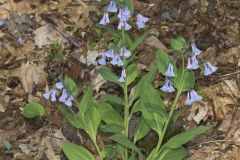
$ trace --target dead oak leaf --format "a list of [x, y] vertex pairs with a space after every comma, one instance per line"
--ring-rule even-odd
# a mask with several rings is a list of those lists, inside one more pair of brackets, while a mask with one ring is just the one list
[[27, 93], [31, 93], [33, 89], [34, 86], [44, 86], [47, 80], [47, 75], [43, 69], [45, 67], [42, 65], [30, 64], [28, 61], [27, 63], [23, 65], [19, 68], [16, 71], [16, 75], [19, 79], [22, 85], [25, 92]]

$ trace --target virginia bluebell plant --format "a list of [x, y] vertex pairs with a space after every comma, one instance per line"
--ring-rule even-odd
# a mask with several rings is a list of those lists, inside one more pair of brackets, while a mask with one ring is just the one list
[[[156, 55], [156, 64], [149, 68], [149, 72], [143, 76], [141, 75], [137, 65], [133, 62], [137, 57], [137, 53], [136, 49], [148, 34], [149, 30], [145, 31], [145, 25], [150, 20], [139, 13], [134, 13], [134, 9], [133, 0], [110, 0], [109, 4], [104, 11], [103, 16], [99, 23], [99, 27], [108, 31], [113, 37], [113, 39], [102, 54], [97, 61], [100, 66], [98, 71], [104, 79], [117, 85], [122, 89], [123, 97], [111, 94], [106, 94], [96, 99], [93, 95], [93, 87], [90, 85], [79, 100], [79, 93], [76, 83], [66, 75], [63, 81], [56, 83], [54, 88], [43, 95], [44, 98], [53, 102], [57, 101], [69, 107], [76, 106], [78, 109], [77, 115], [60, 104], [58, 107], [60, 111], [74, 127], [84, 130], [88, 134], [94, 145], [98, 154], [98, 159], [103, 160], [103, 159], [142, 160], [181, 160], [188, 155], [188, 151], [183, 145], [191, 140], [196, 136], [205, 132], [207, 128], [203, 126], [198, 127], [170, 137], [166, 136], [169, 129], [170, 123], [175, 123], [185, 108], [204, 99], [194, 90], [195, 82], [195, 76], [194, 71], [199, 68], [205, 76], [209, 76], [217, 71], [217, 67], [210, 64], [210, 62], [200, 59], [201, 50], [197, 48], [194, 42], [189, 43], [182, 37], [172, 38], [170, 43], [172, 56], [164, 51], [158, 51]], [[63, 142], [62, 148], [66, 156], [71, 160], [77, 160], [81, 159], [90, 160], [95, 160], [95, 156], [84, 147], [68, 142]], [[139, 149], [137, 145], [139, 141], [148, 134], [152, 130], [157, 134], [158, 138], [156, 145], [153, 149], [149, 151], [145, 148]], [[112, 143], [99, 147], [97, 140], [97, 135], [99, 131], [111, 136]], [[161, 87], [155, 89], [152, 84], [155, 79], [156, 72], [160, 72], [165, 81]], [[133, 136], [129, 138], [129, 123], [133, 117], [139, 120], [134, 130]], [[135, 28], [145, 32], [133, 41], [129, 31]], [[162, 94], [175, 94], [175, 99], [166, 105], [162, 99]], [[185, 107], [178, 109], [177, 105], [182, 93], [186, 93]], [[117, 75], [112, 72], [112, 68], [118, 71]], [[62, 96], [57, 96], [60, 91]], [[136, 22], [135, 26], [132, 22]]]

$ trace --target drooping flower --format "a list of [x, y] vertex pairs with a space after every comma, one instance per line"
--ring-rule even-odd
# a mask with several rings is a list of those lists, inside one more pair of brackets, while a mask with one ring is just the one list
[[99, 24], [104, 25], [108, 24], [109, 22], [110, 24], [109, 16], [108, 12], [105, 12], [102, 19], [100, 20]]
[[62, 94], [58, 101], [63, 103], [69, 107], [73, 106], [72, 105], [72, 102], [73, 98], [71, 94], [69, 93], [68, 92], [65, 87], [62, 92]]
[[55, 102], [56, 101], [56, 97], [57, 91], [56, 89], [51, 89], [50, 91], [43, 94], [43, 97], [47, 100], [51, 100], [49, 101]]
[[127, 31], [131, 29], [133, 27], [126, 22], [128, 21], [119, 21], [118, 28], [118, 30], [122, 30], [123, 29]]
[[118, 81], [123, 83], [125, 81], [126, 75], [126, 70], [124, 68], [121, 73], [121, 75]]
[[62, 94], [59, 98], [58, 101], [61, 102], [65, 102], [69, 95], [66, 89], [65, 88], [62, 90]]
[[69, 107], [72, 107], [73, 103], [72, 102], [73, 99], [72, 96], [69, 96], [64, 103], [66, 105]]
[[196, 47], [196, 45], [193, 41], [191, 44], [192, 51], [195, 56], [200, 55], [200, 54], [202, 51]]
[[115, 54], [111, 61], [110, 62], [112, 65], [123, 66], [123, 62], [120, 56], [118, 55], [120, 54]]
[[127, 6], [125, 6], [119, 9], [118, 17], [120, 21], [128, 21], [131, 16], [131, 12]]
[[137, 17], [137, 22], [136, 22], [138, 29], [141, 29], [145, 27], [145, 23], [150, 19], [146, 17], [145, 17], [138, 13], [136, 17]]
[[185, 105], [191, 105], [195, 102], [201, 101], [202, 100], [202, 96], [198, 95], [196, 91], [194, 90], [192, 90], [188, 92], [187, 95], [187, 99], [185, 101]]
[[168, 67], [165, 73], [166, 76], [169, 77], [174, 77], [175, 76], [173, 68], [173, 66], [170, 62], [168, 66]]
[[4, 23], [4, 20], [0, 20], [0, 27], [4, 25], [5, 21]]
[[115, 0], [111, 0], [109, 6], [107, 7], [107, 11], [112, 13], [116, 13], [118, 11], [117, 7], [116, 2]]
[[195, 69], [199, 68], [198, 60], [197, 59], [195, 55], [191, 57], [188, 57], [188, 63], [186, 68], [189, 69]]
[[111, 49], [105, 52], [103, 52], [103, 56], [106, 56], [108, 58], [113, 58], [114, 56], [114, 49], [112, 47]]
[[208, 62], [207, 62], [203, 64], [204, 66], [204, 75], [207, 76], [212, 74], [217, 71], [218, 68], [215, 66], [214, 66]]
[[107, 64], [106, 60], [106, 56], [103, 55], [101, 59], [98, 60], [98, 63], [101, 65], [106, 65]]
[[163, 85], [160, 89], [165, 92], [174, 92], [175, 90], [171, 83], [171, 80], [169, 79], [168, 78], [165, 82], [164, 87]]
[[124, 56], [125, 58], [129, 58], [131, 55], [131, 51], [126, 49], [127, 48], [123, 46], [123, 47], [120, 48], [120, 56]]
[[21, 35], [17, 40], [18, 43], [22, 45], [24, 42], [23, 38], [22, 37]]
[[64, 85], [62, 81], [60, 81], [55, 84], [55, 85], [57, 89], [63, 89], [64, 87]]

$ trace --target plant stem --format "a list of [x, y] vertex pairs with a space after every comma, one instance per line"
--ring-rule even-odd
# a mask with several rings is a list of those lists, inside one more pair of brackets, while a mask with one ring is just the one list
[[[128, 93], [128, 88], [126, 83], [125, 81], [124, 88], [124, 93], [125, 99], [124, 97], [125, 101], [124, 99], [125, 103], [124, 112], [124, 129], [125, 127], [124, 133], [127, 138], [128, 138], [129, 122], [129, 108]], [[125, 155], [126, 160], [128, 159], [128, 151], [126, 148]]]
[[158, 155], [161, 150], [160, 149], [161, 146], [167, 130], [169, 124], [172, 118], [172, 116], [174, 112], [175, 108], [176, 110], [177, 103], [182, 92], [182, 88], [184, 76], [185, 71], [184, 64], [184, 56], [182, 52], [181, 56], [182, 60], [182, 71], [181, 76], [180, 87], [179, 87], [175, 98], [170, 110], [168, 118], [165, 124], [161, 134], [160, 135], [156, 148], [153, 150], [147, 158], [146, 160], [155, 160], [155, 159]]
[[94, 140], [96, 141], [92, 140], [94, 144], [94, 145], [97, 150], [100, 160], [104, 160], [103, 159], [101, 155], [101, 152], [97, 144], [96, 140]]

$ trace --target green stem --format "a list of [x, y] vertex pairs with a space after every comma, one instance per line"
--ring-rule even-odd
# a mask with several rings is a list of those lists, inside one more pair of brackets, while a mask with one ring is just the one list
[[[124, 133], [127, 138], [128, 138], [129, 122], [129, 108], [128, 93], [128, 88], [126, 82], [124, 85], [124, 94], [125, 98], [124, 99], [125, 103], [124, 112], [124, 129], [125, 127]], [[125, 155], [126, 160], [128, 159], [128, 152], [126, 148]]]
[[170, 110], [168, 118], [165, 124], [161, 134], [160, 135], [157, 146], [156, 147], [150, 154], [147, 158], [146, 160], [155, 160], [155, 159], [158, 155], [160, 151], [160, 148], [162, 144], [164, 138], [169, 124], [172, 118], [172, 116], [174, 112], [175, 108], [176, 110], [177, 103], [182, 92], [182, 88], [184, 76], [185, 71], [184, 60], [184, 56], [182, 52], [181, 56], [182, 60], [182, 71], [181, 78], [180, 87], [177, 92], [176, 96]]
[[104, 160], [103, 159], [101, 155], [101, 152], [98, 146], [96, 141], [92, 140], [94, 144], [94, 145], [97, 150], [100, 160]]

